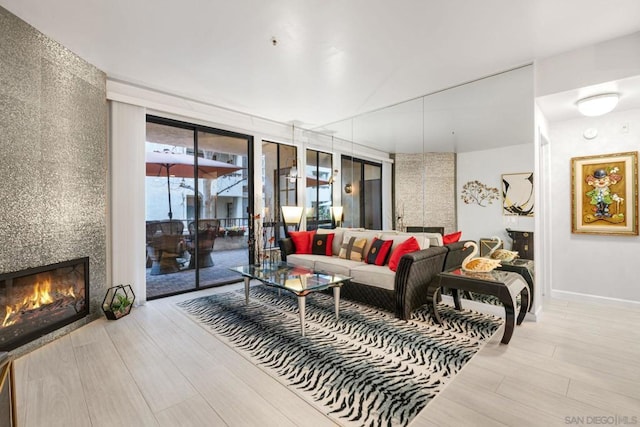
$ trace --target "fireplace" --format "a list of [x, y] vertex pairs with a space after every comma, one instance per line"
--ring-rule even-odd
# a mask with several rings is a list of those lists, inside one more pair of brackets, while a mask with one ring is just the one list
[[10, 351], [53, 331], [82, 318], [89, 314], [89, 258], [85, 257], [69, 261], [0, 275], [0, 351]]

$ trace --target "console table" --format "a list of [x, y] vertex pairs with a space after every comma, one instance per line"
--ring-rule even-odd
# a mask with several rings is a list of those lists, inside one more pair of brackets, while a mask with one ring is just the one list
[[[529, 287], [525, 280], [517, 273], [505, 271], [477, 272], [466, 272], [459, 268], [438, 274], [438, 279], [432, 281], [427, 290], [427, 304], [431, 315], [436, 323], [443, 324], [436, 308], [436, 304], [439, 298], [440, 288], [445, 287], [451, 289], [456, 309], [461, 311], [461, 305], [458, 290], [481, 293], [497, 297], [505, 307], [505, 328], [501, 343], [508, 344], [511, 338], [516, 324], [521, 324], [529, 307]], [[517, 294], [521, 294], [521, 305], [516, 321], [515, 314]]]

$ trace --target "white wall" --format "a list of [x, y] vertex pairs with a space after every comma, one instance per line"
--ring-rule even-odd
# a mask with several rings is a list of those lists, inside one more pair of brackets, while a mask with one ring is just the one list
[[[534, 172], [534, 145], [532, 144], [517, 145], [496, 149], [461, 153], [457, 153], [457, 191], [458, 229], [462, 231], [462, 239], [477, 241], [481, 238], [489, 238], [495, 235], [499, 236], [506, 242], [505, 247], [510, 248], [511, 240], [508, 236], [505, 229], [510, 228], [514, 230], [534, 231], [534, 225], [535, 217], [511, 216], [503, 216], [502, 211], [502, 197], [485, 207], [481, 207], [476, 204], [465, 204], [460, 197], [462, 193], [462, 188], [467, 182], [476, 180], [490, 187], [497, 188], [501, 194], [502, 188], [501, 174]], [[534, 214], [539, 207], [534, 206]]]
[[[638, 264], [640, 252], [640, 238], [636, 236], [611, 236], [580, 234], [571, 234], [571, 157], [577, 157], [631, 151], [637, 151], [640, 147], [640, 110], [617, 111], [598, 118], [585, 118], [549, 124], [550, 175], [547, 181], [553, 195], [549, 208], [552, 228], [551, 241], [552, 260], [551, 285], [553, 291], [563, 291], [640, 302], [640, 287], [638, 283]], [[591, 127], [598, 129], [598, 137], [590, 141], [582, 137], [584, 130]], [[622, 123], [628, 124], [628, 133], [621, 132]]]
[[[549, 202], [543, 204], [545, 223], [538, 226], [543, 228], [544, 241], [536, 239], [536, 252], [541, 251], [545, 257], [536, 257], [536, 269], [540, 261], [544, 263], [544, 287], [551, 290], [552, 295], [576, 298], [622, 301], [623, 305], [640, 303], [640, 291], [633, 263], [637, 264], [640, 242], [638, 237], [621, 237], [571, 234], [570, 187], [570, 157], [639, 150], [640, 146], [640, 115], [638, 109], [613, 112], [598, 118], [584, 118], [562, 121], [553, 121], [543, 117], [536, 117], [536, 125], [548, 136], [549, 144], [540, 148], [543, 158], [540, 162], [548, 172], [540, 175], [541, 185], [549, 195]], [[640, 32], [539, 60], [535, 63], [536, 97], [556, 98], [560, 104], [566, 101], [566, 92], [574, 91], [576, 101], [582, 89], [587, 86], [606, 84], [622, 79], [640, 75]], [[598, 128], [599, 136], [588, 143], [581, 135], [588, 126]], [[621, 122], [629, 122], [629, 132], [625, 134], [619, 132]]]

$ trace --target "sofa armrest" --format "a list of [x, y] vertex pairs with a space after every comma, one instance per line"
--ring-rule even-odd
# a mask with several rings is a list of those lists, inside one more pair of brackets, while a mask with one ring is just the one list
[[465, 240], [445, 245], [448, 251], [445, 260], [443, 271], [446, 271], [451, 269], [458, 268], [461, 266], [463, 260], [470, 254], [471, 254], [471, 250], [465, 250], [464, 245], [469, 240]]
[[404, 255], [401, 259], [396, 272], [395, 283], [396, 309], [396, 316], [405, 320], [409, 319], [413, 310], [418, 307], [426, 303], [427, 292], [428, 284], [443, 270], [447, 249], [444, 247], [429, 247], [429, 248]]
[[278, 242], [280, 249], [281, 257], [282, 261], [286, 262], [287, 258], [287, 255], [295, 253], [295, 246], [292, 239], [290, 238], [283, 238]]

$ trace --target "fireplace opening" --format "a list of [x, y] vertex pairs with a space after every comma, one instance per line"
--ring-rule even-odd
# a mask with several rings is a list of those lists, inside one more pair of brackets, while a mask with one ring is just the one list
[[69, 261], [0, 275], [0, 351], [10, 351], [55, 330], [89, 315], [89, 258], [85, 257]]

